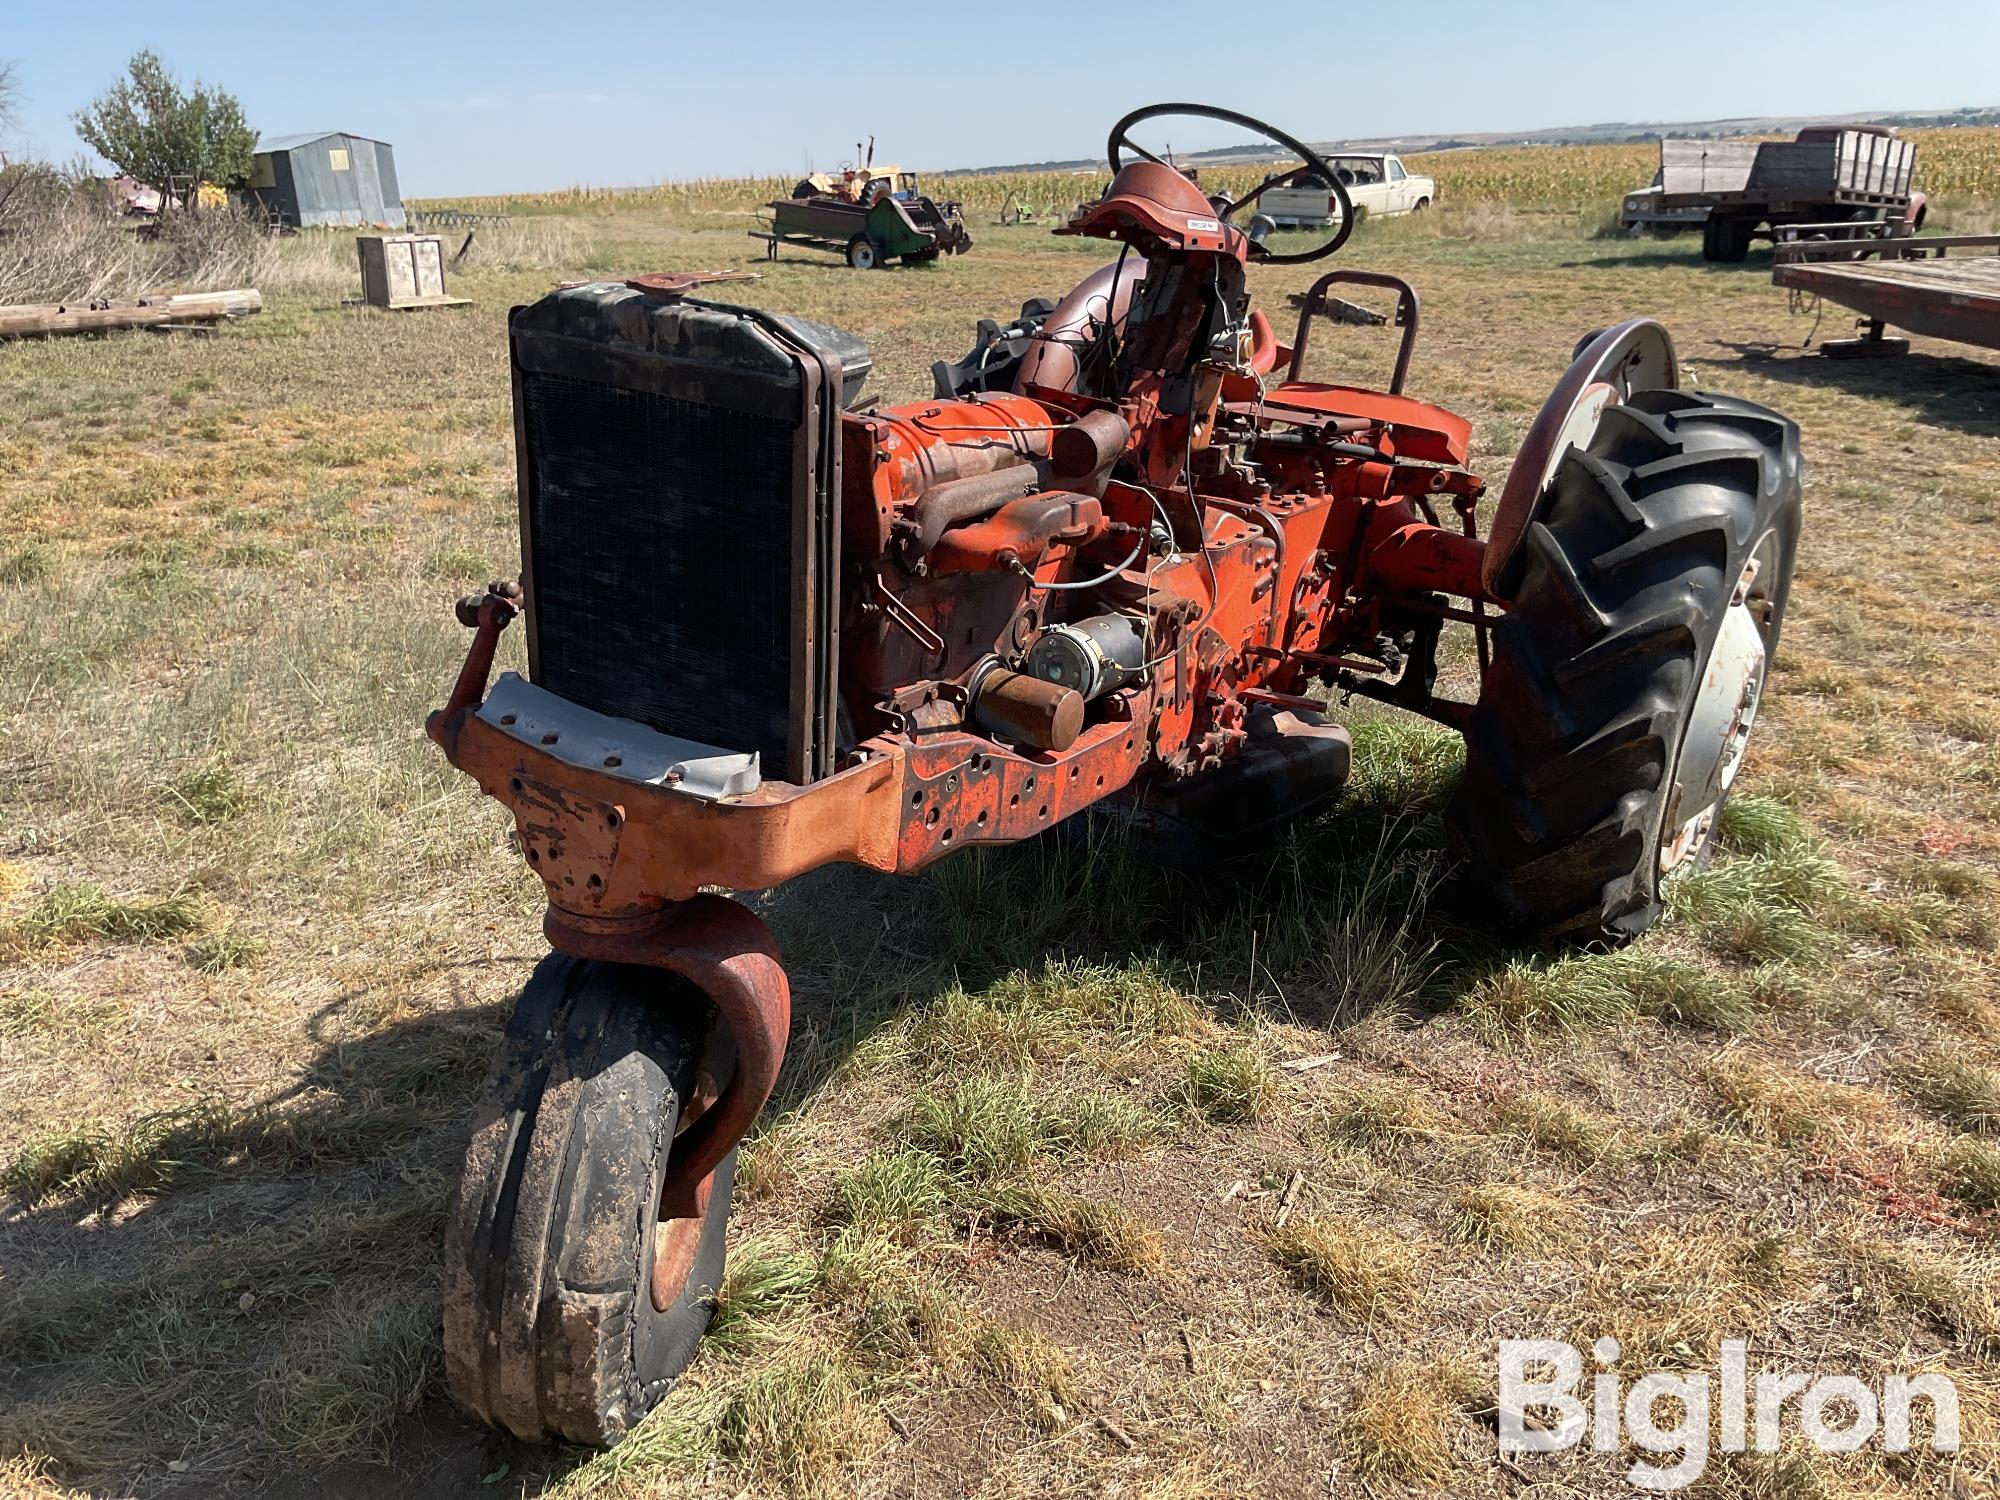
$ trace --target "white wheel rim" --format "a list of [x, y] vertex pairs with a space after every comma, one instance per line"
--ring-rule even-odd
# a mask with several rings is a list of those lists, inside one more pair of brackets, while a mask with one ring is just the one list
[[1737, 579], [1684, 732], [1677, 759], [1660, 854], [1660, 871], [1665, 876], [1692, 862], [1712, 837], [1719, 811], [1743, 763], [1759, 704], [1768, 666], [1767, 634], [1772, 613], [1769, 591], [1776, 583], [1778, 540], [1775, 532], [1765, 533]]

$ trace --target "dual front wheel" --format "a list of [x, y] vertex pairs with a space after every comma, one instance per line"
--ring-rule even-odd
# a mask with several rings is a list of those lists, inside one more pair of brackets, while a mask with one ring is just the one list
[[735, 1155], [716, 1169], [702, 1217], [662, 1219], [661, 1187], [677, 1136], [718, 1091], [717, 1029], [702, 992], [661, 969], [592, 962], [552, 953], [538, 968], [516, 1004], [477, 1113], [445, 1246], [444, 1344], [449, 1387], [466, 1409], [523, 1439], [608, 1446], [655, 1406], [695, 1354], [721, 1284]]

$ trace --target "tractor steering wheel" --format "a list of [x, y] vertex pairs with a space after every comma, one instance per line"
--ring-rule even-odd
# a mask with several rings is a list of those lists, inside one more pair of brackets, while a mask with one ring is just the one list
[[1113, 125], [1108, 144], [1108, 160], [1115, 175], [1124, 165], [1123, 147], [1150, 162], [1165, 165], [1158, 156], [1131, 139], [1129, 131], [1143, 121], [1164, 116], [1183, 116], [1218, 120], [1246, 129], [1286, 148], [1304, 161], [1301, 167], [1269, 179], [1238, 200], [1212, 199], [1218, 219], [1226, 223], [1237, 213], [1254, 203], [1267, 189], [1285, 184], [1311, 172], [1326, 181], [1340, 208], [1338, 228], [1327, 241], [1308, 251], [1285, 254], [1274, 253], [1252, 240], [1251, 257], [1268, 265], [1304, 264], [1322, 259], [1342, 248], [1353, 229], [1355, 216], [1349, 194], [1325, 159], [1283, 131], [1253, 117], [1218, 107], [1182, 102], [1154, 104], [1133, 111]]

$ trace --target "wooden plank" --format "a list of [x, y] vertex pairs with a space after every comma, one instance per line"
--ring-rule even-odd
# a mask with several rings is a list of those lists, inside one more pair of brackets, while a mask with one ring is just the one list
[[251, 315], [262, 311], [261, 294], [253, 288], [209, 293], [186, 294], [101, 306], [55, 305], [0, 307], [0, 339], [60, 335], [113, 330], [215, 322], [227, 318]]
[[1758, 147], [1746, 185], [1748, 189], [1774, 194], [1806, 194], [1837, 191], [1839, 186], [1838, 144], [1833, 141], [1763, 143]]
[[1728, 141], [1701, 141], [1666, 139], [1661, 142], [1661, 191], [1663, 195], [1698, 194], [1742, 191], [1747, 184], [1758, 150], [1756, 143]]
[[1922, 288], [1949, 294], [1989, 298], [2000, 301], [2000, 260], [1988, 258], [1955, 260], [1818, 262], [1813, 264], [1840, 271], [1847, 279]]

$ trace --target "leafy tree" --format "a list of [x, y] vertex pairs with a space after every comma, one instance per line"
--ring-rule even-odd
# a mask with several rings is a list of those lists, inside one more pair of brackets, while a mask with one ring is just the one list
[[256, 139], [235, 96], [197, 81], [185, 91], [156, 54], [143, 49], [131, 58], [126, 75], [72, 118], [82, 140], [123, 173], [164, 191], [176, 177], [233, 186], [249, 178]]

